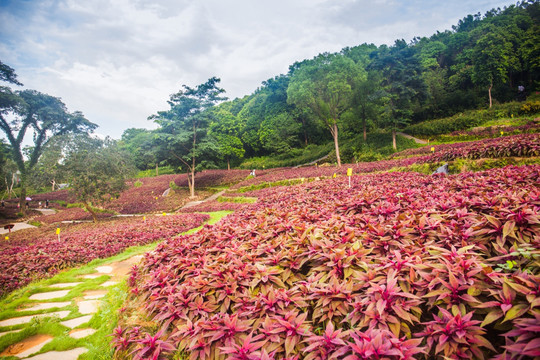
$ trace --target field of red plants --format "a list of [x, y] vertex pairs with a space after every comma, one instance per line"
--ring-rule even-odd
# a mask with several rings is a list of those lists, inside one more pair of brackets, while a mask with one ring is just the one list
[[353, 169], [354, 174], [386, 171], [394, 168], [405, 167], [416, 164], [434, 163], [454, 160], [459, 158], [468, 159], [493, 158], [516, 157], [535, 157], [540, 156], [540, 134], [521, 134], [499, 138], [459, 143], [438, 145], [434, 146], [434, 152], [431, 151], [431, 146], [405, 150], [393, 155], [394, 159], [374, 162], [351, 164], [346, 164], [340, 168], [332, 166], [289, 168], [269, 172], [236, 184], [231, 189], [238, 189], [264, 183], [269, 183], [292, 179], [324, 177], [331, 177], [335, 172], [339, 175], [345, 175], [349, 167]]
[[[491, 139], [485, 139], [476, 141], [437, 145], [433, 146], [434, 150], [432, 157], [432, 161], [447, 161], [459, 158], [466, 158], [470, 159], [519, 156], [523, 157], [540, 156], [540, 134], [536, 133], [532, 134], [521, 134], [510, 136], [499, 137]], [[393, 158], [408, 156], [414, 156], [432, 154], [431, 150], [432, 146], [425, 146], [420, 148], [409, 149], [393, 154]]]
[[62, 269], [89, 262], [94, 259], [109, 257], [119, 253], [131, 246], [148, 244], [161, 239], [170, 238], [200, 225], [209, 218], [206, 214], [182, 214], [165, 216], [150, 216], [144, 222], [141, 217], [117, 220], [95, 224], [89, 224], [70, 226], [61, 229], [59, 241], [56, 232], [56, 227], [47, 227], [23, 231], [11, 234], [9, 241], [1, 240], [0, 245], [0, 297], [36, 279], [50, 277]]
[[[117, 358], [171, 358], [176, 350], [189, 354], [190, 359], [465, 359], [530, 359], [540, 356], [540, 166], [522, 166], [448, 176], [399, 173], [353, 176], [351, 188], [345, 176], [291, 187], [270, 188], [258, 191], [259, 201], [192, 235], [170, 239], [146, 256], [141, 266], [133, 269], [129, 281], [132, 302], [143, 306], [152, 325], [135, 326], [132, 321], [118, 327], [113, 336]], [[127, 318], [134, 316], [133, 309], [129, 308], [122, 314]]]

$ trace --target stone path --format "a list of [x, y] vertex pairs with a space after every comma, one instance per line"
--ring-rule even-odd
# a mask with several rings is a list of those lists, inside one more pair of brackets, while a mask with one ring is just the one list
[[221, 190], [223, 191], [218, 192], [207, 198], [199, 201], [194, 201], [186, 203], [182, 208], [187, 208], [195, 206], [208, 201], [212, 201], [217, 199], [217, 198], [225, 193], [225, 190]]
[[[15, 225], [14, 226], [11, 230], [11, 232], [29, 228], [35, 228], [35, 226], [29, 224], [25, 221], [26, 222], [18, 222], [12, 223]], [[40, 212], [44, 215], [49, 215], [54, 214], [57, 212], [56, 211], [52, 209], [36, 208], [37, 209], [32, 209]], [[9, 229], [5, 229], [2, 227], [0, 227], [0, 234], [7, 234], [10, 232]]]
[[[95, 273], [80, 276], [81, 282], [60, 283], [44, 286], [41, 292], [36, 293], [27, 298], [32, 301], [23, 304], [15, 310], [22, 315], [0, 321], [0, 328], [11, 326], [24, 326], [30, 323], [32, 319], [54, 317], [60, 320], [60, 324], [68, 328], [67, 335], [75, 339], [81, 339], [93, 335], [97, 330], [84, 325], [88, 323], [101, 306], [101, 300], [108, 292], [107, 287], [114, 285], [127, 276], [131, 268], [142, 259], [143, 255], [137, 255], [122, 261], [115, 262], [95, 268]], [[65, 351], [51, 351], [32, 356], [54, 339], [51, 335], [38, 334], [11, 345], [2, 352], [0, 356], [14, 356], [22, 359], [45, 360], [76, 360], [78, 356], [87, 351], [86, 348], [81, 347]], [[69, 297], [71, 289], [88, 281], [105, 275], [110, 278], [92, 289], [84, 291], [82, 297], [73, 297], [68, 301], [58, 301]], [[73, 315], [72, 311], [64, 309], [72, 305], [76, 305], [78, 310], [77, 317], [69, 319]], [[54, 310], [35, 315], [23, 315], [30, 311], [41, 311]], [[0, 332], [0, 337], [10, 333], [21, 331], [22, 329]]]

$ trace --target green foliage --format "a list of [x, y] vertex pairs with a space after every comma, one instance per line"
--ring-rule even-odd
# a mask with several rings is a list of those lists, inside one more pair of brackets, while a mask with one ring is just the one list
[[217, 198], [218, 203], [219, 202], [223, 202], [240, 203], [255, 203], [257, 200], [257, 198], [251, 197], [241, 197], [243, 196], [229, 197], [221, 196]]
[[408, 126], [404, 131], [408, 134], [418, 136], [428, 137], [453, 132], [453, 131], [464, 130], [479, 126], [493, 119], [509, 118], [518, 115], [533, 115], [539, 112], [540, 102], [528, 102], [523, 104], [518, 102], [513, 102], [509, 103], [496, 105], [489, 109], [467, 111], [450, 117], [438, 119]]
[[366, 78], [366, 72], [364, 68], [356, 65], [354, 61], [342, 55], [332, 54], [322, 54], [292, 71], [292, 75], [287, 92], [288, 102], [300, 108], [309, 108], [320, 122], [330, 131], [334, 142], [338, 165], [341, 165], [339, 150], [339, 130], [344, 112], [352, 106], [356, 86]]
[[276, 156], [258, 157], [254, 157], [245, 160], [238, 166], [243, 169], [266, 169], [271, 168], [295, 166], [307, 164], [317, 160], [327, 155], [333, 151], [333, 143], [328, 143], [323, 145], [309, 145], [302, 149], [292, 149], [286, 154]]
[[173, 166], [160, 166], [158, 169], [158, 173], [156, 176], [156, 170], [155, 168], [151, 169], [143, 170], [138, 171], [135, 177], [138, 178], [152, 177], [162, 175], [167, 175], [174, 174], [178, 173]]
[[91, 213], [95, 221], [97, 221], [95, 207], [106, 202], [112, 198], [119, 196], [119, 193], [126, 188], [126, 181], [134, 172], [134, 168], [129, 161], [129, 157], [119, 150], [116, 144], [108, 140], [104, 142], [95, 139], [85, 138], [81, 138], [77, 144], [70, 151], [66, 156], [65, 167], [70, 185], [70, 191], [78, 200], [84, 204], [85, 209]]
[[137, 188], [142, 186], [143, 185], [142, 181], [138, 180], [136, 181], [135, 181], [133, 185]]

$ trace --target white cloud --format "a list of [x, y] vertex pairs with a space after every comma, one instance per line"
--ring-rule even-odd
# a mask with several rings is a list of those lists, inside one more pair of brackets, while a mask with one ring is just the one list
[[468, 14], [486, 11], [507, 2], [483, 0], [472, 2], [465, 0], [449, 2], [382, 0], [278, 0], [271, 1], [233, 0], [182, 0], [96, 0], [90, 1], [68, 0], [59, 1], [49, 0], [28, 1], [20, 0], [4, 0], [0, 5], [0, 59], [15, 68], [20, 80], [27, 86], [62, 98], [70, 110], [82, 110], [88, 119], [100, 125], [99, 133], [119, 138], [123, 130], [130, 127], [153, 127], [146, 117], [168, 107], [166, 102], [170, 94], [179, 90], [183, 83], [193, 87], [213, 76], [220, 77], [229, 97], [239, 97], [251, 93], [266, 79], [287, 72], [289, 65], [326, 51], [338, 51], [345, 46], [354, 46], [362, 43], [391, 44], [397, 38], [412, 39], [415, 35], [428, 36], [437, 30], [445, 30]]

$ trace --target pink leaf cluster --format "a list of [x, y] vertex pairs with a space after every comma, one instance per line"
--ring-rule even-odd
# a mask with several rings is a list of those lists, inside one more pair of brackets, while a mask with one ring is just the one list
[[[163, 338], [194, 359], [220, 359], [229, 356], [236, 359], [399, 359], [488, 358], [501, 355], [505, 359], [518, 359], [537, 352], [538, 329], [536, 325], [540, 308], [540, 187], [540, 166], [522, 166], [448, 176], [408, 173], [390, 173], [352, 177], [351, 188], [346, 178], [329, 179], [291, 187], [277, 187], [256, 191], [259, 201], [192, 235], [168, 240], [146, 256], [143, 264], [130, 278], [134, 299], [145, 305], [146, 314], [163, 332]], [[142, 328], [139, 334], [130, 338], [131, 348], [141, 348], [140, 342], [147, 334]]]
[[162, 239], [174, 237], [178, 234], [200, 225], [210, 217], [204, 214], [181, 214], [177, 215], [148, 217], [144, 222], [140, 217], [90, 225], [82, 228], [76, 227], [61, 232], [59, 241], [54, 228], [50, 228], [47, 233], [40, 232], [40, 238], [35, 238], [36, 232], [29, 233], [29, 238], [24, 238], [24, 234], [14, 234], [13, 240], [0, 242], [0, 296], [5, 294], [28, 283], [33, 280], [48, 277], [63, 269], [77, 265], [87, 263], [94, 259], [108, 257], [119, 253], [130, 246], [147, 244]]

